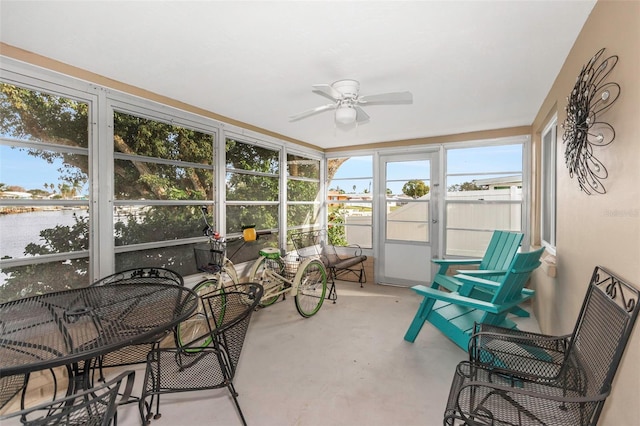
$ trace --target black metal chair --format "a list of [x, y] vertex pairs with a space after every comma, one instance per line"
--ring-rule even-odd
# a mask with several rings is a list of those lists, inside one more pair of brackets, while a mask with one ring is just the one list
[[[115, 425], [117, 405], [126, 402], [133, 386], [135, 371], [128, 371], [94, 388], [59, 399], [9, 414], [0, 417], [0, 423], [4, 426], [18, 425], [37, 426], [53, 425], [80, 426], [108, 426], [113, 419]], [[117, 401], [118, 392], [125, 377], [127, 380], [121, 401]]]
[[[28, 389], [29, 381], [32, 376], [30, 373], [23, 373], [0, 377], [0, 411], [11, 402], [17, 395], [21, 393], [20, 405], [20, 409], [24, 409], [25, 405], [25, 401], [29, 392]], [[51, 375], [51, 395], [54, 400], [58, 392], [58, 381], [54, 369], [50, 368], [49, 371]]]
[[597, 423], [606, 399], [610, 394], [613, 380], [640, 309], [638, 302], [639, 293], [637, 289], [602, 267], [595, 267], [573, 334], [564, 336], [552, 336], [479, 324], [470, 342], [470, 361], [459, 363], [455, 373], [444, 417], [444, 425], [593, 425]]
[[[197, 312], [180, 326], [185, 330], [190, 330], [188, 341], [185, 336], [181, 336], [181, 344], [174, 348], [163, 348], [157, 347], [149, 353], [139, 408], [143, 423], [149, 424], [151, 418], [157, 419], [161, 417], [159, 410], [160, 396], [164, 394], [222, 388], [226, 386], [231, 394], [242, 422], [246, 425], [245, 419], [238, 402], [233, 382], [251, 316], [261, 299], [264, 289], [258, 284], [249, 283], [232, 286], [222, 287], [219, 292], [207, 294], [201, 298], [204, 312]], [[156, 406], [155, 417], [151, 411], [155, 399]]]
[[[182, 276], [176, 272], [169, 269], [158, 267], [141, 267], [118, 272], [103, 278], [93, 283], [92, 286], [145, 283], [158, 283], [184, 286], [184, 281]], [[104, 368], [124, 366], [146, 363], [147, 355], [151, 350], [170, 334], [170, 330], [165, 333], [155, 336], [144, 342], [135, 345], [127, 346], [118, 350], [105, 354], [97, 359], [94, 368], [99, 370], [100, 374], [99, 380], [104, 382]]]
[[0, 409], [4, 408], [16, 395], [23, 391], [26, 386], [28, 378], [26, 374], [17, 374], [15, 375], [0, 377]]

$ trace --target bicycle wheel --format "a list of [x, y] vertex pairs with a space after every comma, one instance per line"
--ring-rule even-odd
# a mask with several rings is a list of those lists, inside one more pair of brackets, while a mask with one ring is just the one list
[[212, 340], [210, 333], [210, 328], [214, 329], [216, 326], [214, 319], [207, 316], [207, 312], [202, 302], [202, 297], [220, 290], [219, 279], [206, 279], [196, 284], [193, 290], [198, 294], [198, 305], [196, 311], [186, 320], [179, 323], [176, 329], [175, 337], [177, 346], [184, 349], [186, 353], [197, 353], [211, 344]]
[[301, 265], [301, 269], [297, 273], [294, 279], [294, 285], [297, 285], [297, 292], [295, 296], [295, 305], [300, 315], [306, 318], [313, 316], [318, 312], [322, 305], [325, 297], [327, 286], [327, 273], [325, 268], [321, 261], [314, 259], [308, 263]]
[[263, 307], [269, 306], [276, 302], [280, 295], [275, 293], [277, 293], [283, 289], [283, 282], [270, 272], [280, 275], [283, 273], [284, 267], [284, 263], [281, 258], [269, 258], [262, 255], [252, 266], [249, 276], [249, 281], [260, 284], [262, 285], [264, 290], [262, 298], [259, 305]]

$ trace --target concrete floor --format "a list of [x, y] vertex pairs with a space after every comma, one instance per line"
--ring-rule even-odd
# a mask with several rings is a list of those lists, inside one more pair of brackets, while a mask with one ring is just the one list
[[[420, 302], [420, 298], [408, 288], [384, 286], [367, 283], [361, 289], [357, 283], [339, 282], [337, 304], [326, 301], [318, 314], [306, 320], [297, 313], [292, 297], [254, 313], [234, 382], [239, 395], [239, 402], [249, 426], [266, 426], [401, 425], [440, 425], [455, 365], [466, 358], [466, 354], [427, 322], [413, 344], [402, 340]], [[224, 389], [162, 396], [162, 418], [151, 422], [155, 426], [193, 425], [241, 425], [240, 420], [228, 391]], [[122, 426], [139, 426], [140, 422], [137, 406], [133, 404], [118, 409], [118, 424]], [[538, 326], [533, 318], [517, 320], [521, 329], [536, 330]], [[137, 368], [137, 385], [143, 380], [144, 371]]]

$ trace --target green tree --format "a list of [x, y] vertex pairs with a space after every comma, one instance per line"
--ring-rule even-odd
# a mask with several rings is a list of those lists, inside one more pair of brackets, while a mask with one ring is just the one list
[[[245, 206], [232, 206], [227, 208], [227, 228], [229, 232], [240, 232], [243, 226], [254, 225], [259, 229], [278, 228], [278, 210], [276, 206], [265, 204], [271, 202], [279, 201], [279, 179], [276, 175], [280, 172], [279, 152], [265, 148], [230, 139], [226, 140], [226, 158], [227, 168], [237, 170], [228, 174], [226, 185], [226, 196], [229, 201], [264, 201], [265, 205], [255, 205], [249, 208]], [[299, 197], [303, 198], [308, 195], [297, 185], [289, 188]], [[251, 173], [242, 173], [247, 170]], [[271, 174], [276, 176], [267, 176]]]
[[[145, 160], [152, 158], [198, 165], [210, 165], [214, 157], [214, 136], [175, 125], [119, 112], [114, 112], [114, 152], [128, 155], [128, 159], [114, 161], [114, 178], [115, 198], [121, 200], [192, 200], [194, 205], [148, 206], [142, 219], [134, 214], [125, 215], [115, 226], [115, 242], [117, 246], [200, 235], [203, 227], [198, 200], [213, 200], [213, 174], [208, 167], [185, 167]], [[0, 132], [9, 137], [26, 140], [35, 140], [73, 147], [88, 147], [88, 105], [73, 100], [0, 82]], [[268, 203], [279, 202], [279, 179], [265, 176], [280, 173], [279, 152], [260, 147], [227, 140], [227, 168], [250, 171], [251, 173], [232, 173], [226, 183], [228, 200], [262, 200]], [[39, 292], [52, 290], [50, 283], [43, 282], [42, 277], [54, 277], [57, 285], [74, 282], [88, 283], [88, 258], [3, 269], [7, 275], [5, 288], [13, 298]], [[58, 184], [50, 183], [48, 188], [60, 198], [72, 197], [88, 183], [89, 169], [88, 156], [61, 152], [19, 148], [50, 163], [62, 162]], [[28, 255], [88, 250], [89, 223], [86, 217], [77, 217], [74, 226], [44, 229], [40, 234], [42, 243], [29, 245], [24, 252]], [[278, 227], [278, 205], [254, 205], [228, 212], [227, 223], [229, 232], [239, 231], [243, 225], [255, 225], [262, 229]], [[289, 191], [292, 201], [315, 199], [319, 190], [318, 183], [301, 180], [291, 184]], [[155, 259], [140, 251], [140, 264], [163, 262], [157, 266], [171, 267], [183, 261], [168, 253], [176, 251], [169, 248], [157, 251]], [[297, 176], [310, 177], [311, 170], [300, 164], [294, 172]], [[334, 160], [332, 176], [342, 162]], [[193, 256], [191, 249], [183, 255]]]
[[346, 210], [341, 208], [338, 208], [329, 213], [328, 218], [329, 223], [333, 224], [328, 227], [327, 234], [329, 244], [336, 246], [346, 246], [348, 243], [346, 237], [344, 226]]
[[415, 199], [419, 198], [429, 193], [430, 187], [421, 180], [410, 180], [404, 184], [402, 188], [402, 192], [406, 195], [411, 197]]
[[34, 189], [26, 191], [31, 194], [34, 198], [43, 197], [49, 194], [48, 193], [48, 192], [44, 190], [38, 189]]
[[[157, 199], [194, 200], [211, 199], [212, 175], [197, 168], [188, 168], [142, 161], [147, 156], [171, 160], [180, 160], [196, 164], [210, 164], [213, 158], [213, 136], [172, 125], [117, 112], [114, 115], [114, 145], [116, 152], [138, 155], [141, 161], [115, 161], [116, 198], [128, 200]], [[65, 146], [88, 147], [88, 109], [86, 104], [0, 82], [0, 131], [3, 135], [25, 140], [38, 140]], [[132, 215], [116, 225], [116, 245], [122, 245], [134, 242], [160, 241], [176, 237], [165, 235], [170, 230], [174, 235], [199, 236], [202, 223], [198, 207], [170, 206], [159, 206], [150, 208], [143, 221]], [[2, 269], [7, 276], [0, 296], [2, 300], [53, 290], [53, 286], [66, 286], [70, 283], [88, 283], [88, 258]], [[41, 243], [28, 245], [24, 252], [27, 256], [88, 250], [88, 219], [77, 217], [74, 226], [60, 226], [40, 231]], [[72, 198], [88, 181], [88, 157], [84, 155], [23, 148], [19, 148], [50, 163], [61, 161], [57, 198]], [[163, 266], [171, 267], [173, 259], [156, 257], [155, 262], [163, 262]], [[55, 193], [56, 185], [52, 183], [48, 187]], [[56, 282], [46, 282], [45, 276]]]
[[473, 182], [465, 182], [461, 184], [456, 184], [449, 186], [448, 190], [449, 192], [468, 191], [474, 191], [478, 190], [487, 189], [480, 186], [479, 186]]

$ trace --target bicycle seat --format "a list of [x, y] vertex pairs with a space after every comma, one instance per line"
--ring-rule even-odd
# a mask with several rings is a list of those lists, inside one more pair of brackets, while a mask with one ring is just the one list
[[280, 250], [277, 248], [271, 247], [267, 247], [269, 248], [264, 248], [259, 251], [260, 256], [263, 256], [269, 259], [277, 259], [281, 257], [280, 254]]

